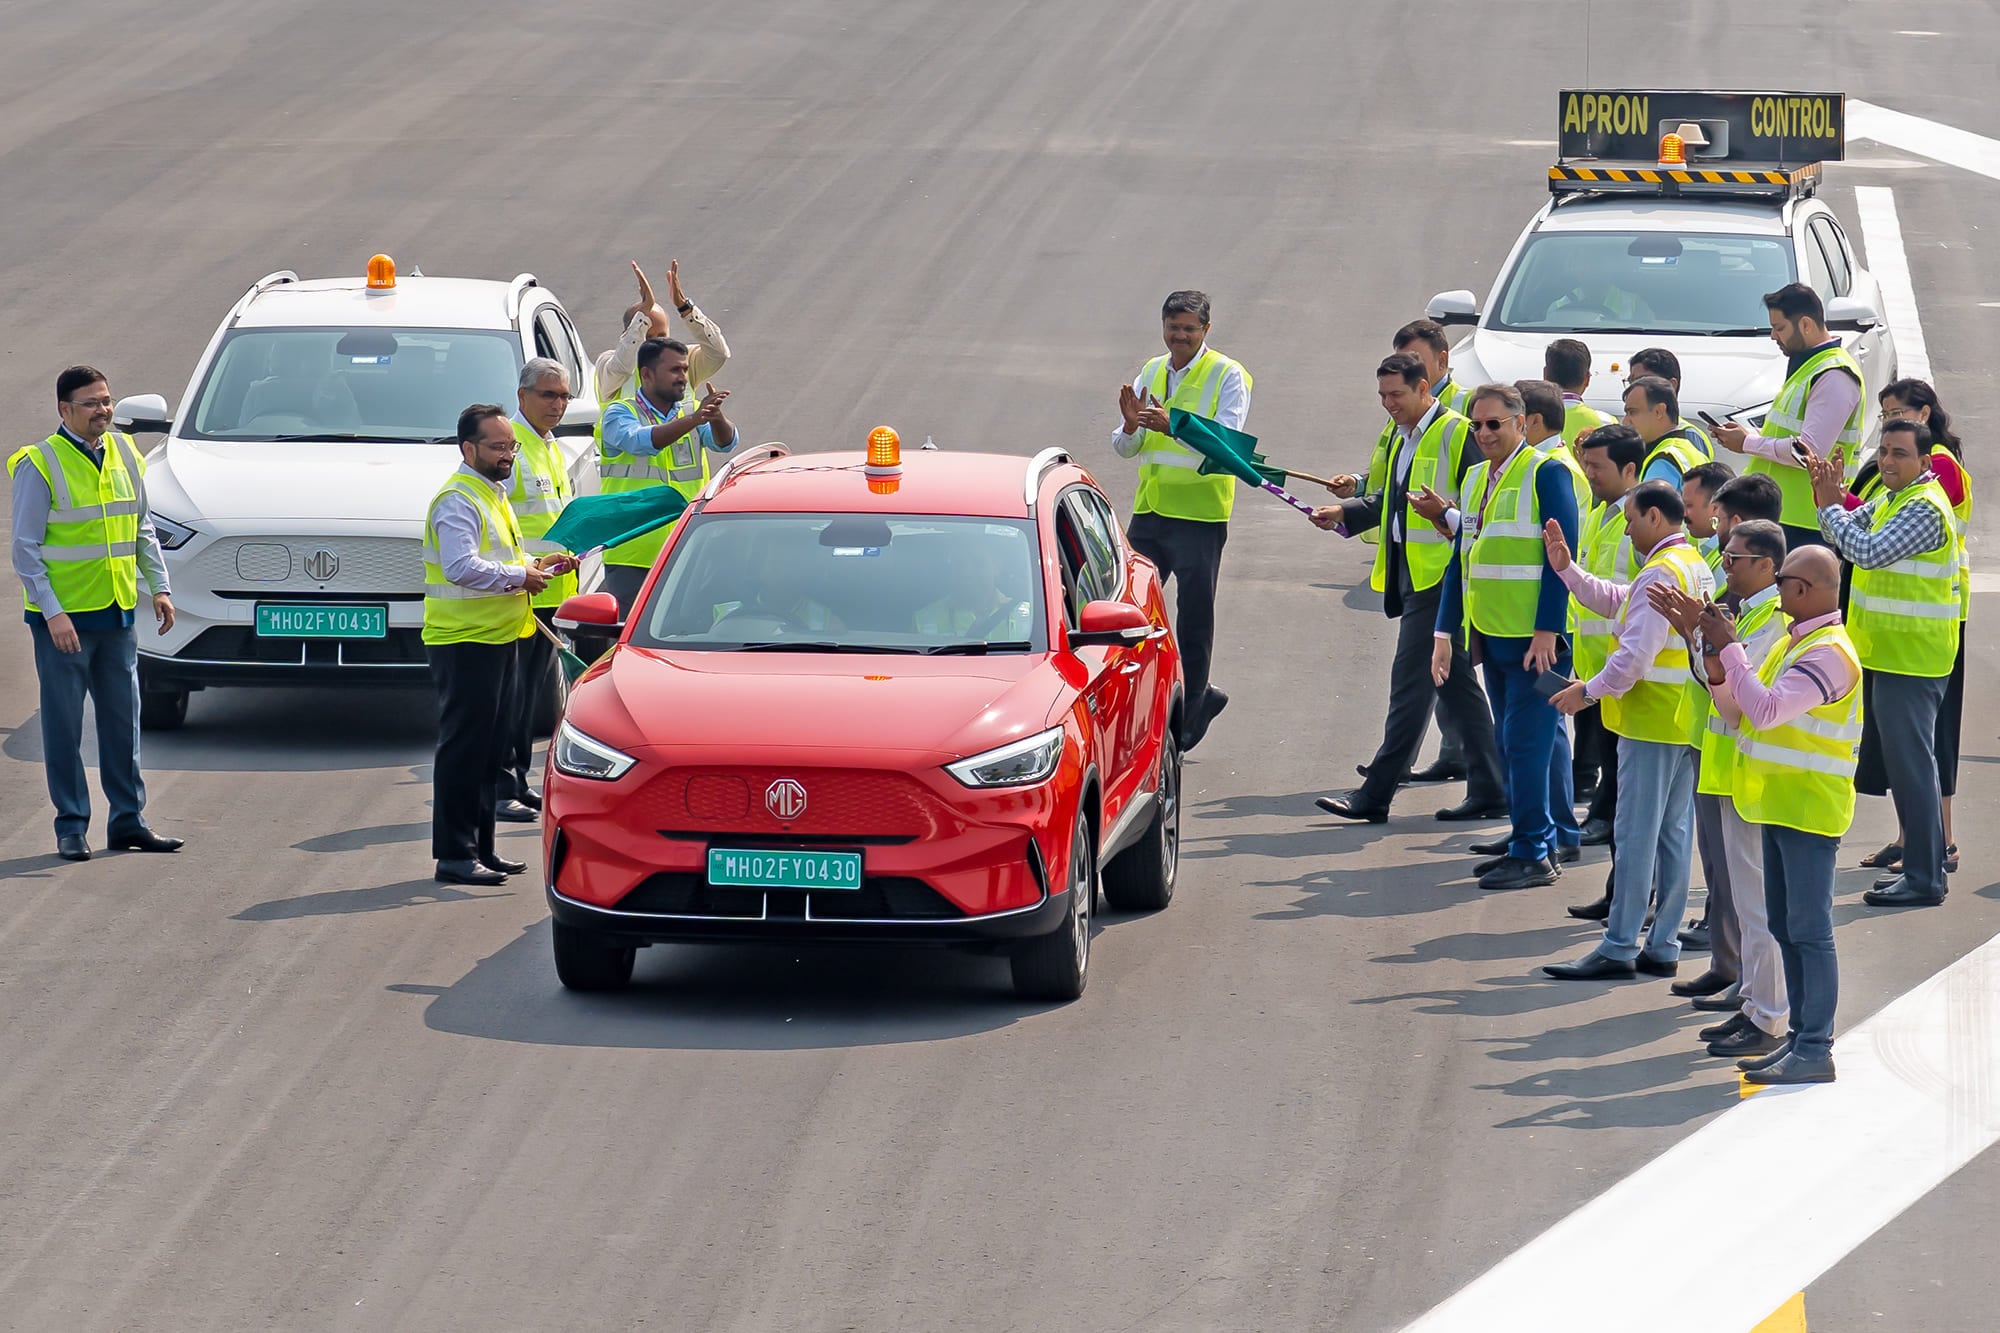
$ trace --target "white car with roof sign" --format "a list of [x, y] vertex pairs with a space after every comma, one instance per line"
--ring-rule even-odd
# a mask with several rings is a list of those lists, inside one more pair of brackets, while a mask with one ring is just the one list
[[[1619, 418], [1630, 355], [1644, 347], [1665, 347], [1681, 362], [1681, 415], [1695, 421], [1699, 412], [1759, 427], [1787, 374], [1787, 355], [1772, 342], [1762, 295], [1796, 280], [1814, 289], [1825, 305], [1828, 326], [1855, 355], [1865, 375], [1864, 429], [1872, 442], [1879, 414], [1874, 394], [1898, 376], [1897, 353], [1877, 282], [1858, 262], [1839, 220], [1819, 196], [1820, 162], [1844, 156], [1842, 95], [1565, 91], [1560, 162], [1549, 171], [1552, 196], [1517, 238], [1483, 307], [1468, 289], [1433, 296], [1426, 313], [1441, 323], [1475, 326], [1451, 352], [1454, 380], [1468, 384], [1542, 377], [1544, 348], [1558, 337], [1579, 339], [1592, 351], [1592, 376], [1585, 401]], [[1662, 163], [1661, 139], [1681, 137], [1685, 163]]]
[[[172, 728], [185, 719], [190, 691], [225, 685], [430, 684], [420, 635], [423, 616], [422, 532], [429, 503], [461, 458], [455, 439], [459, 411], [478, 401], [512, 406], [526, 359], [546, 355], [565, 366], [576, 394], [556, 434], [579, 492], [596, 490], [591, 360], [560, 302], [529, 273], [504, 281], [397, 275], [388, 257], [377, 256], [364, 277], [301, 280], [289, 270], [262, 277], [229, 311], [201, 357], [177, 415], [158, 394], [124, 398], [114, 412], [121, 429], [167, 437], [148, 453], [146, 484], [178, 612], [171, 632], [141, 637], [139, 666], [143, 726]], [[564, 682], [556, 670], [540, 686], [539, 719], [547, 729], [560, 709]]]

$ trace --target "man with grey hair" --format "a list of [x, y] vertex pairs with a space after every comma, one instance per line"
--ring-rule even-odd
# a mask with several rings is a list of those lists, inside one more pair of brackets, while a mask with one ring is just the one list
[[[526, 362], [518, 382], [518, 409], [511, 422], [519, 446], [509, 498], [529, 555], [537, 557], [562, 551], [543, 539], [573, 494], [563, 455], [553, 435], [573, 396], [566, 368], [552, 358], [536, 357]], [[542, 800], [528, 785], [533, 749], [533, 724], [541, 691], [553, 688], [554, 646], [549, 637], [537, 631], [519, 641], [519, 657], [514, 678], [518, 683], [518, 697], [510, 701], [501, 715], [509, 732], [498, 782], [496, 818], [511, 822], [533, 822]], [[546, 626], [561, 603], [579, 589], [574, 571], [551, 576], [542, 590], [531, 597], [532, 614]]]

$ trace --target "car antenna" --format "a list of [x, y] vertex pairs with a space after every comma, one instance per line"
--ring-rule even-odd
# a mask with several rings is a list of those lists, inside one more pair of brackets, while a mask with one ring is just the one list
[[423, 277], [421, 270], [419, 265], [413, 264], [409, 273], [409, 277]]
[[922, 450], [937, 450], [939, 447], [935, 443], [931, 436], [927, 435], [925, 441], [921, 447]]

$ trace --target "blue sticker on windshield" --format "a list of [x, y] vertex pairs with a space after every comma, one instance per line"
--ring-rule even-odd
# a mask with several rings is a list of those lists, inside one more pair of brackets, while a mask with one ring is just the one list
[[1641, 258], [1642, 265], [1677, 266], [1678, 256], [1645, 256]]
[[376, 355], [374, 356], [354, 356], [350, 358], [350, 364], [358, 366], [365, 365], [390, 365], [393, 358], [389, 355]]
[[836, 547], [832, 549], [832, 554], [837, 557], [875, 557], [881, 555], [882, 547]]

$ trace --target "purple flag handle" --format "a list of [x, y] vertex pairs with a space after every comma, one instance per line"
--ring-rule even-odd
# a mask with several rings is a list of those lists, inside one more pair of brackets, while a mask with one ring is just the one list
[[1314, 507], [1296, 498], [1275, 482], [1266, 481], [1262, 483], [1262, 488], [1279, 498], [1296, 510], [1310, 517], [1316, 512]]

